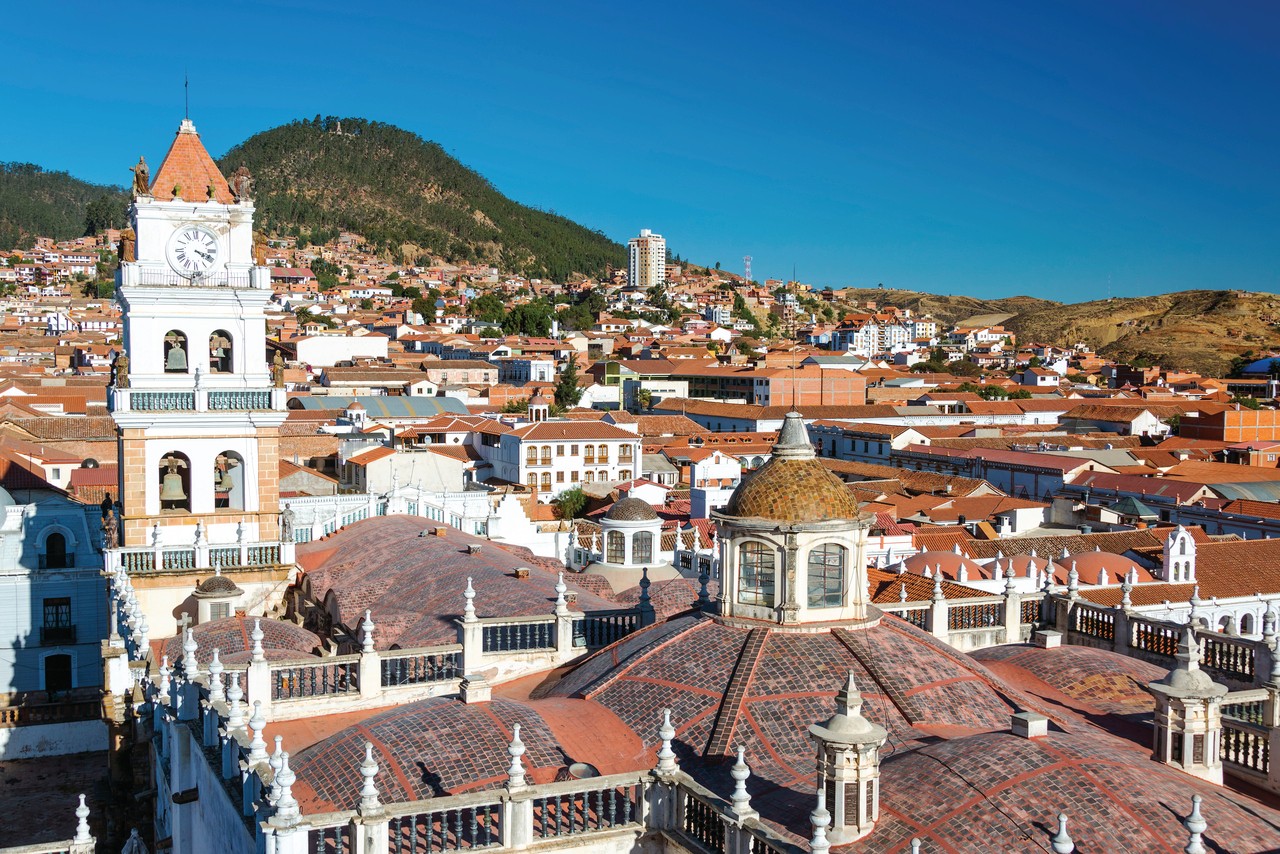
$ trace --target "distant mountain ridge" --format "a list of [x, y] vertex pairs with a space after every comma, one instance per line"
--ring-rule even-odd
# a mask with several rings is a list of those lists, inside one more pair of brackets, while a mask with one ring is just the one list
[[38, 165], [27, 163], [0, 163], [0, 249], [27, 248], [34, 237], [45, 236], [61, 240], [83, 236], [88, 231], [123, 224], [127, 200], [123, 188], [90, 183], [60, 171], [47, 171]]
[[345, 231], [357, 232], [378, 249], [409, 261], [428, 255], [459, 263], [490, 263], [504, 270], [561, 281], [574, 274], [597, 276], [626, 263], [625, 247], [560, 215], [532, 208], [509, 199], [478, 173], [462, 165], [436, 144], [392, 125], [356, 118], [302, 120], [258, 133], [228, 151], [218, 162], [225, 175], [244, 164], [253, 174], [258, 223], [263, 230], [306, 234], [316, 243]]

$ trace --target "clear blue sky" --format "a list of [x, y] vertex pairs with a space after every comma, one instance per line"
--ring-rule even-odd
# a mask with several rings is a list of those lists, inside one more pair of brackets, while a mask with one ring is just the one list
[[556, 210], [622, 241], [645, 226], [661, 232], [683, 256], [740, 271], [742, 255], [752, 254], [755, 278], [791, 276], [823, 285], [885, 285], [981, 296], [1024, 294], [1073, 300], [1204, 287], [1280, 291], [1280, 8], [1276, 0], [1102, 0], [1063, 3], [998, 0], [800, 3], [364, 2], [293, 1], [269, 3], [17, 3], [6, 14], [0, 159], [30, 161], [96, 181], [124, 184], [140, 151], [157, 164], [182, 116], [182, 74], [190, 71], [192, 116], [215, 157], [253, 132], [315, 114], [369, 117], [403, 126], [439, 143], [518, 201]]

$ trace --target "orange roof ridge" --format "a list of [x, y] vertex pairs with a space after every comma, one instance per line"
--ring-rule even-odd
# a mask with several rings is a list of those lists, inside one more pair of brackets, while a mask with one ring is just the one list
[[176, 198], [189, 202], [205, 202], [211, 199], [222, 204], [231, 204], [235, 201], [228, 183], [203, 145], [193, 123], [188, 119], [184, 119], [169, 150], [156, 174], [151, 186], [152, 196], [159, 201], [172, 201]]

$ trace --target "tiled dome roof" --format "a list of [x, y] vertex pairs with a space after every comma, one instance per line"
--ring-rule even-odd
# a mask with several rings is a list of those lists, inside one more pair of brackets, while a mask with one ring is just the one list
[[927, 567], [931, 576], [940, 570], [945, 578], [955, 581], [959, 580], [959, 570], [963, 567], [968, 581], [992, 578], [994, 566], [984, 567], [966, 556], [949, 551], [924, 551], [906, 558], [904, 563], [910, 573], [924, 574]]
[[1054, 574], [1058, 583], [1068, 583], [1070, 568], [1074, 565], [1077, 571], [1080, 584], [1102, 584], [1101, 573], [1105, 568], [1107, 575], [1106, 581], [1110, 584], [1119, 584], [1130, 571], [1136, 569], [1139, 582], [1149, 582], [1155, 580], [1149, 571], [1123, 555], [1094, 550], [1078, 552], [1057, 560], [1058, 568]]
[[724, 515], [792, 522], [806, 522], [833, 519], [854, 519], [860, 516], [857, 501], [846, 485], [817, 459], [800, 414], [793, 412], [787, 414], [771, 459], [739, 485], [724, 510]]
[[229, 577], [216, 574], [205, 579], [196, 589], [195, 594], [211, 597], [216, 596], [233, 596], [241, 594], [243, 590], [236, 585]]
[[613, 504], [605, 515], [604, 519], [619, 521], [648, 521], [657, 519], [658, 515], [648, 503], [636, 497], [626, 497]]
[[[280, 660], [313, 655], [321, 640], [312, 632], [293, 623], [262, 617], [234, 616], [192, 626], [193, 635], [199, 646], [197, 656], [203, 667], [211, 659], [213, 648], [218, 648], [220, 660], [225, 664], [242, 664], [249, 660], [252, 643], [250, 638], [255, 619], [260, 621], [264, 637], [263, 641], [264, 653], [269, 660]], [[163, 642], [164, 651], [172, 664], [183, 656], [183, 638], [179, 635]]]

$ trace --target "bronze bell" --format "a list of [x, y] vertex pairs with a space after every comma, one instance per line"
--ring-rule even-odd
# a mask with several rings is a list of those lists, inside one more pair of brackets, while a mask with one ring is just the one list
[[221, 471], [218, 483], [218, 491], [230, 491], [235, 485], [229, 469]]
[[183, 486], [182, 477], [179, 472], [171, 470], [164, 475], [162, 485], [160, 496], [160, 501], [185, 501], [187, 498]]
[[185, 352], [182, 347], [180, 342], [175, 342], [168, 352], [166, 360], [166, 371], [186, 371], [187, 367], [187, 361]]

